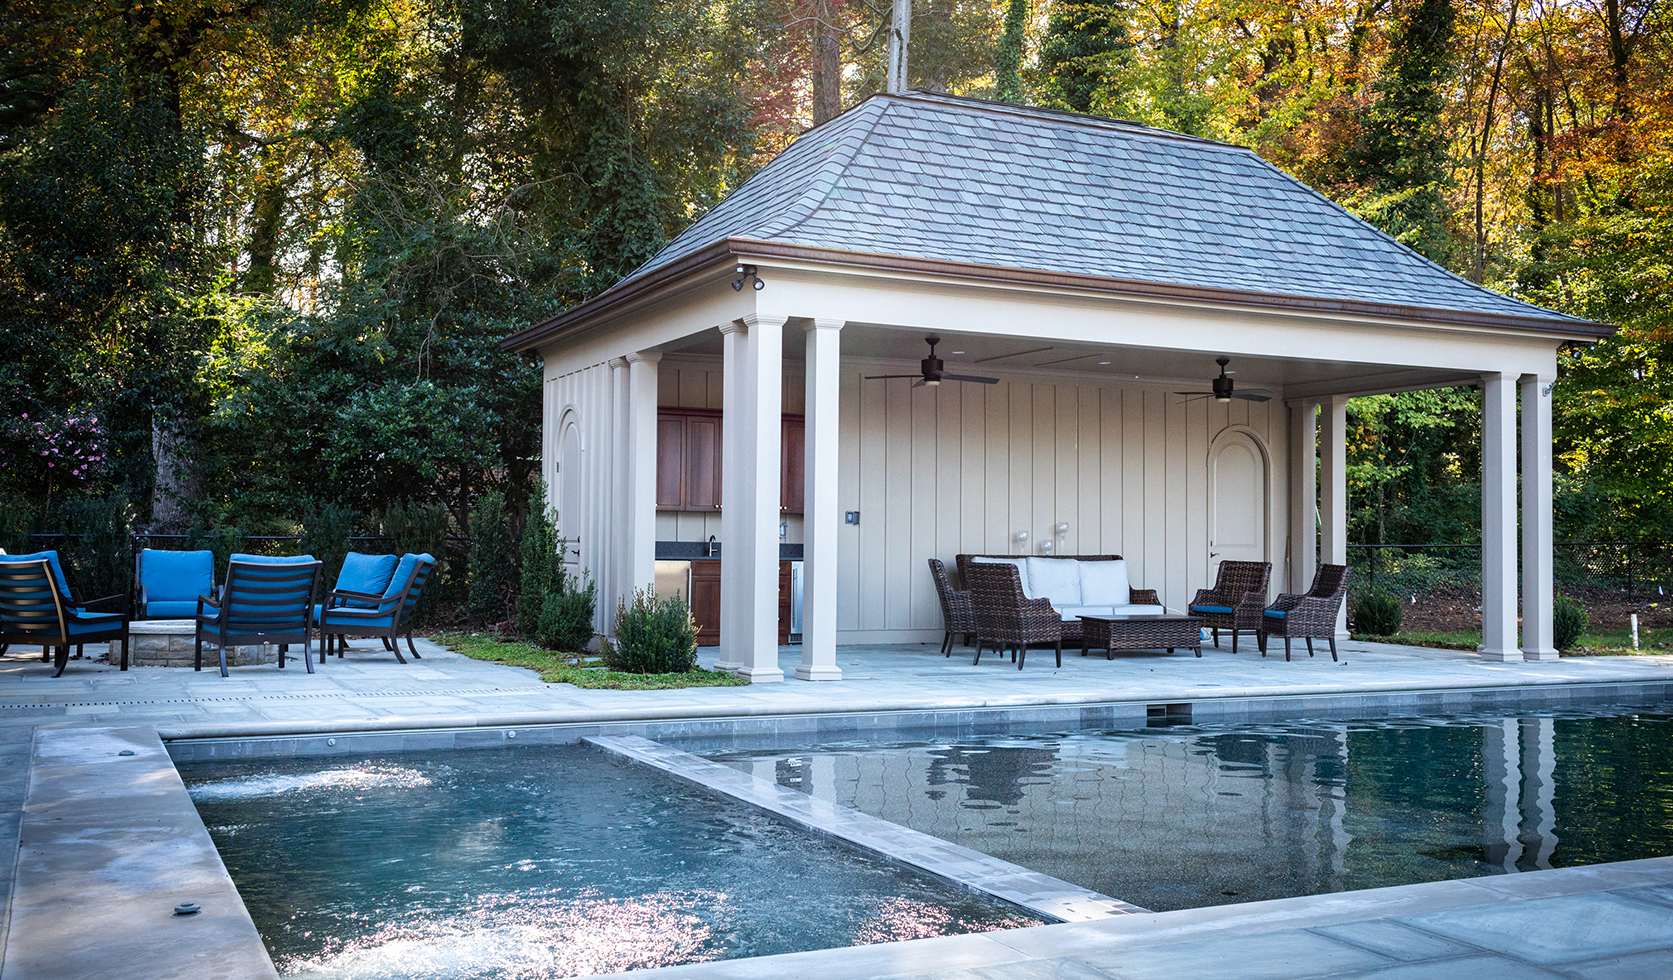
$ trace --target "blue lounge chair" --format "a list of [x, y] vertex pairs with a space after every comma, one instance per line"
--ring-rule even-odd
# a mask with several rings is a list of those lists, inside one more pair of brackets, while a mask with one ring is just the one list
[[212, 551], [174, 551], [142, 549], [136, 560], [136, 578], [139, 590], [139, 619], [186, 619], [195, 616], [197, 596], [212, 592], [214, 585], [214, 560]]
[[264, 556], [232, 555], [226, 583], [216, 596], [200, 595], [198, 601], [194, 667], [201, 671], [202, 649], [205, 639], [219, 647], [221, 676], [228, 676], [225, 647], [269, 643], [279, 644], [278, 667], [283, 668], [289, 643], [303, 644], [303, 659], [309, 673], [314, 673], [310, 647], [314, 632], [312, 612], [322, 565], [310, 556], [274, 558]]
[[421, 659], [414, 646], [412, 634], [417, 603], [435, 563], [434, 557], [426, 553], [403, 555], [383, 594], [356, 592], [333, 591], [327, 599], [320, 621], [320, 631], [326, 638], [327, 650], [334, 637], [340, 660], [348, 637], [380, 637], [401, 663], [407, 662], [398, 649], [398, 638], [404, 634], [414, 659]]
[[101, 613], [73, 605], [54, 551], [30, 556], [5, 556], [0, 563], [0, 644], [41, 645], [44, 660], [56, 649], [54, 678], [61, 676], [67, 666], [70, 646], [82, 647], [85, 643], [121, 640], [121, 670], [127, 670], [129, 658], [128, 609], [126, 596], [110, 597], [87, 605], [120, 601], [121, 612]]

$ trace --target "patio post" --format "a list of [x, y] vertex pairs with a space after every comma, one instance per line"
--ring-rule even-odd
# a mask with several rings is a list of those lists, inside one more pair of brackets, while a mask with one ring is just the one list
[[[752, 314], [739, 321], [744, 330], [729, 335], [743, 356], [728, 359], [728, 366], [741, 361], [741, 372], [728, 372], [725, 387], [723, 444], [736, 452], [723, 452], [723, 522], [729, 498], [736, 513], [732, 527], [735, 537], [725, 540], [722, 555], [722, 603], [733, 610], [733, 620], [723, 624], [724, 657], [737, 674], [757, 683], [783, 681], [784, 675], [778, 664], [778, 619], [780, 470], [782, 429], [783, 329], [788, 317]], [[743, 410], [733, 411], [734, 394]], [[729, 626], [733, 631], [729, 640], [724, 632]]]
[[662, 355], [654, 350], [628, 353], [628, 411], [627, 416], [628, 438], [620, 450], [626, 453], [627, 467], [626, 520], [622, 522], [627, 538], [626, 554], [617, 583], [621, 595], [629, 595], [633, 589], [654, 587], [655, 566], [658, 361]]
[[1482, 659], [1491, 661], [1522, 660], [1517, 633], [1516, 471], [1516, 385], [1501, 375], [1483, 375], [1482, 454]]
[[1279, 590], [1303, 594], [1309, 587], [1317, 566], [1318, 530], [1317, 481], [1318, 477], [1317, 434], [1318, 401], [1300, 400], [1289, 404], [1290, 436], [1289, 440], [1290, 478], [1289, 522], [1290, 532], [1288, 586]]
[[749, 337], [746, 324], [740, 320], [719, 324], [723, 345], [723, 370], [721, 456], [721, 559], [720, 648], [715, 669], [736, 672], [745, 666], [750, 633], [750, 626], [739, 619], [740, 603], [735, 600], [743, 590], [742, 564], [748, 553], [743, 540], [746, 530], [744, 523], [745, 480], [741, 468], [747, 458], [742, 453], [748, 427], [742, 423], [751, 410], [745, 379]]
[[[625, 356], [610, 359], [611, 379], [612, 446], [615, 450], [606, 456], [610, 461], [612, 496], [608, 510], [612, 525], [622, 526], [624, 516], [621, 512], [629, 498], [629, 460], [623, 456], [629, 443], [629, 364]], [[607, 609], [613, 610], [616, 600], [627, 591], [630, 536], [610, 536], [612, 548], [608, 553], [601, 549], [598, 558], [602, 572], [600, 586]], [[614, 616], [605, 615], [605, 633], [613, 633]]]
[[[1325, 444], [1322, 451], [1320, 479], [1323, 483], [1321, 533], [1321, 563], [1343, 565], [1347, 563], [1346, 410], [1347, 396], [1333, 396], [1323, 402], [1325, 425]], [[1338, 640], [1348, 638], [1346, 626], [1347, 604], [1343, 603], [1338, 615], [1336, 631]]]
[[805, 483], [803, 509], [804, 571], [802, 659], [794, 675], [803, 681], [841, 680], [841, 671], [835, 661], [837, 581], [838, 489], [838, 437], [840, 332], [845, 322], [841, 320], [814, 319], [806, 325], [806, 401]]
[[1522, 423], [1522, 651], [1526, 660], [1555, 660], [1560, 656], [1554, 646], [1554, 611], [1553, 498], [1552, 475], [1553, 445], [1551, 388], [1555, 378], [1524, 374], [1520, 380]]

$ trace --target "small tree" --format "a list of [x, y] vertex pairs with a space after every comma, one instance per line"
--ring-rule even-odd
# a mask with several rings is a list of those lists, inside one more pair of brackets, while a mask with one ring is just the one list
[[1367, 588], [1358, 594], [1352, 608], [1352, 628], [1357, 633], [1379, 636], [1392, 636], [1400, 630], [1403, 608], [1400, 598], [1389, 590], [1381, 588]]
[[1573, 649], [1589, 626], [1589, 615], [1584, 605], [1569, 596], [1557, 595], [1553, 611], [1553, 632], [1554, 646], [1560, 651]]
[[499, 491], [489, 491], [481, 496], [470, 520], [471, 541], [468, 564], [469, 578], [469, 607], [472, 617], [491, 626], [506, 620], [514, 607], [512, 601], [517, 591], [517, 552], [512, 539], [504, 497]]
[[545, 488], [543, 482], [538, 482], [529, 495], [528, 516], [521, 543], [520, 570], [520, 589], [517, 610], [517, 629], [524, 637], [535, 638], [540, 629], [543, 612], [549, 596], [563, 593], [563, 553], [560, 549], [552, 514], [545, 504]]
[[539, 644], [549, 649], [567, 652], [577, 652], [586, 648], [595, 637], [594, 618], [596, 607], [596, 587], [589, 576], [583, 573], [578, 584], [571, 576], [561, 575], [559, 580], [564, 587], [562, 591], [549, 591], [543, 601], [535, 638]]

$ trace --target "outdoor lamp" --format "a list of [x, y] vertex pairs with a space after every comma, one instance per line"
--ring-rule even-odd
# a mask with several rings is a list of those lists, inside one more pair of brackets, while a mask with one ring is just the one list
[[735, 291], [741, 291], [745, 282], [753, 279], [753, 288], [758, 291], [764, 288], [764, 283], [757, 274], [757, 269], [754, 265], [738, 264], [734, 270], [740, 276], [730, 284]]

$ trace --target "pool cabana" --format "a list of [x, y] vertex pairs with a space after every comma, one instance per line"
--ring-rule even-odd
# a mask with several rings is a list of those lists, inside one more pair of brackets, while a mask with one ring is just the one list
[[[1361, 395], [1467, 384], [1483, 391], [1483, 659], [1553, 659], [1551, 390], [1559, 347], [1606, 337], [1613, 328], [1531, 306], [1479, 287], [1415, 255], [1245, 149], [1123, 122], [920, 92], [877, 96], [807, 134], [617, 286], [504, 342], [544, 361], [543, 470], [561, 530], [600, 589], [598, 630], [609, 631], [617, 599], [656, 580], [658, 558], [720, 553], [720, 665], [756, 681], [779, 681], [781, 558], [799, 553], [805, 572], [800, 679], [840, 680], [837, 645], [941, 641], [941, 613], [925, 560], [963, 553], [1123, 554], [1135, 586], [1154, 589], [1177, 612], [1228, 557], [1274, 562], [1274, 590], [1305, 591], [1318, 562], [1346, 563], [1346, 399]], [[949, 373], [997, 378], [995, 384], [870, 379], [918, 372], [932, 334]], [[1207, 390], [1227, 357], [1236, 390], [1265, 389], [1269, 401], [1179, 395]], [[1527, 587], [1518, 638], [1518, 574]]]

